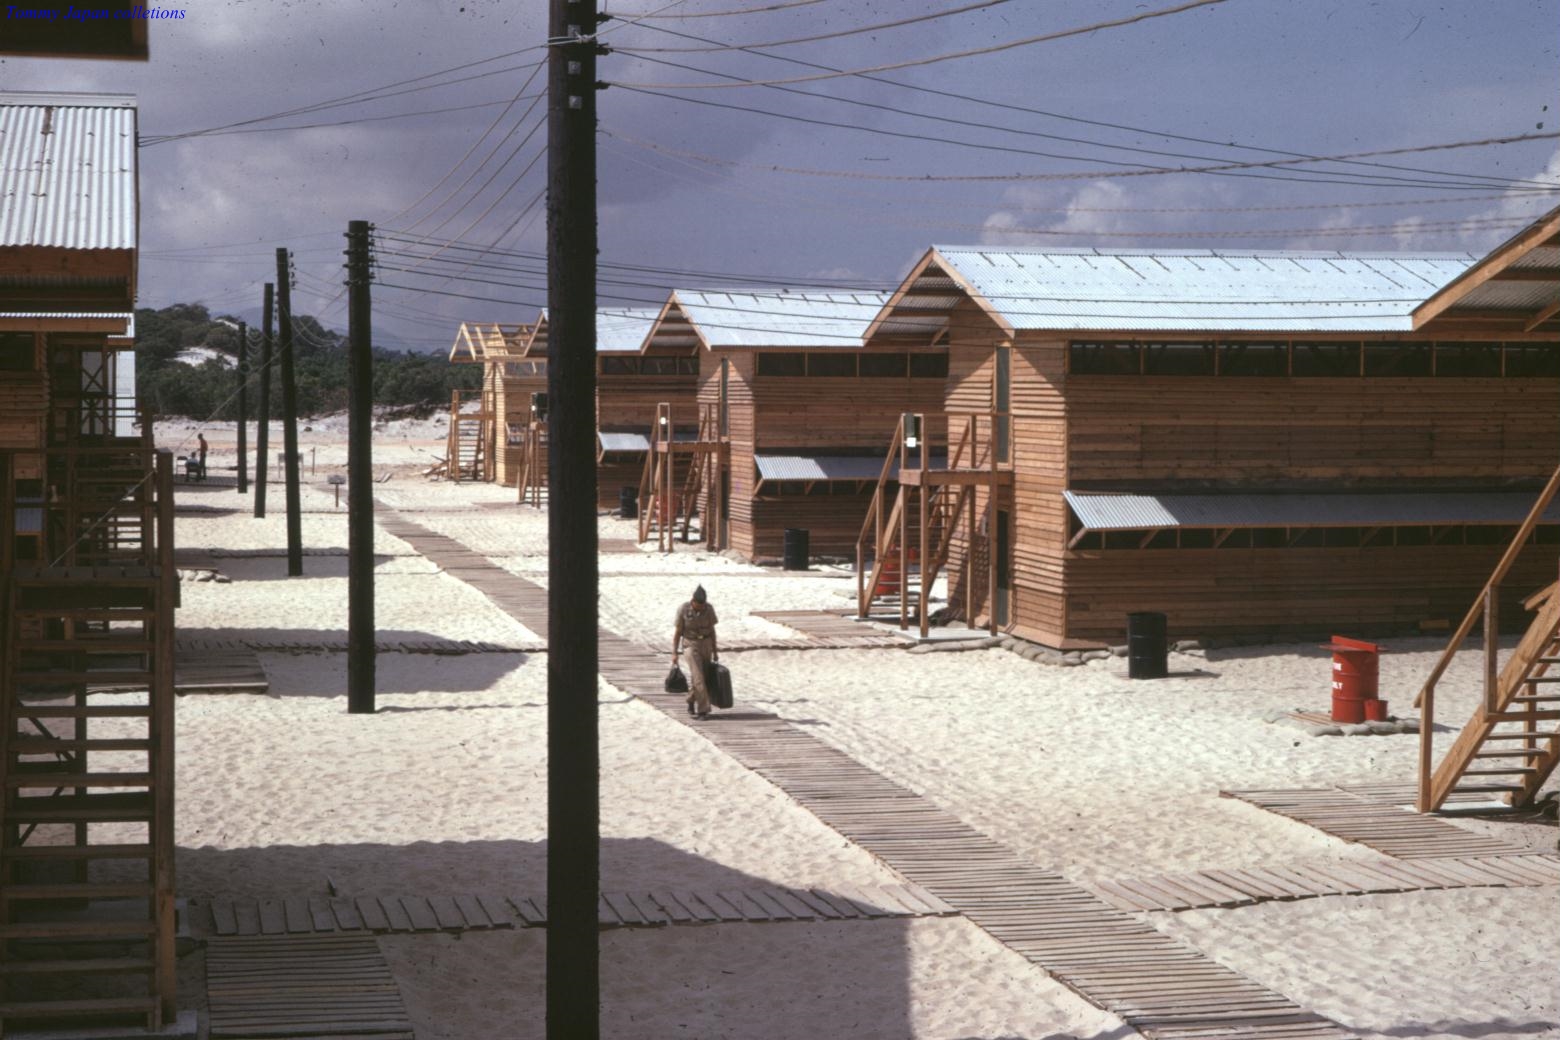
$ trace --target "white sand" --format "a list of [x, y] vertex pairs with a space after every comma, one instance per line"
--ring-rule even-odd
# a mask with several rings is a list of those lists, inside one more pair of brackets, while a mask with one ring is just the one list
[[[1316, 738], [1260, 719], [1268, 709], [1327, 706], [1328, 656], [1310, 645], [1174, 655], [1171, 680], [1130, 682], [1120, 659], [1062, 670], [997, 650], [914, 655], [895, 650], [738, 652], [728, 656], [743, 704], [777, 713], [917, 791], [1039, 864], [1081, 880], [1379, 854], [1217, 794], [1221, 790], [1412, 779], [1417, 737]], [[546, 821], [545, 656], [379, 657], [379, 715], [344, 714], [345, 658], [335, 654], [263, 654], [273, 696], [194, 696], [180, 700], [180, 887], [182, 895], [323, 893], [327, 874], [344, 893], [534, 892], [543, 889]], [[1123, 1028], [963, 919], [708, 927], [603, 933], [605, 1035], [623, 1037], [931, 1037], [1101, 1035]], [[1556, 888], [1397, 894], [1147, 916], [1219, 961], [1366, 1036], [1560, 1037]], [[880, 883], [896, 876], [687, 728], [605, 686], [601, 692], [603, 885], [627, 889], [698, 885]], [[385, 947], [421, 1037], [540, 1036], [542, 935], [517, 933], [387, 937]], [[601, 612], [605, 626], [651, 645], [664, 645], [672, 608], [702, 581], [722, 614], [725, 639], [790, 633], [748, 611], [848, 607], [855, 582], [828, 574], [789, 576], [691, 550], [604, 555]], [[286, 579], [283, 559], [217, 559], [230, 584], [186, 584], [180, 627], [200, 634], [345, 631], [345, 559], [308, 557], [305, 579]], [[512, 488], [423, 481], [410, 439], [389, 442], [404, 459], [375, 493], [417, 522], [492, 554], [496, 564], [545, 584], [545, 517], [535, 510], [485, 508], [514, 500]], [[381, 532], [377, 614], [382, 629], [468, 639], [525, 642], [533, 637], [480, 595]], [[280, 485], [272, 484], [273, 517], [180, 517], [180, 549], [282, 547]], [[1383, 693], [1402, 714], [1440, 647], [1425, 639], [1394, 642], [1382, 668]], [[1439, 752], [1476, 702], [1477, 656], [1464, 653], [1441, 686]], [[1504, 820], [1456, 824], [1552, 851], [1556, 829]], [[345, 546], [345, 512], [305, 515], [306, 545]], [[632, 523], [603, 518], [602, 538], [632, 538]], [[244, 501], [230, 488], [216, 501], [196, 487], [181, 502]], [[328, 488], [311, 486], [306, 508], [328, 508]]]

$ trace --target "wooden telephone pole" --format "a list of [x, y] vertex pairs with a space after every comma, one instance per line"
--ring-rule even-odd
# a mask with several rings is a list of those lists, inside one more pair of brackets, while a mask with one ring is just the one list
[[241, 495], [248, 492], [247, 429], [247, 404], [248, 356], [247, 323], [239, 322], [238, 327], [237, 372], [238, 383], [237, 402], [237, 490]]
[[549, 414], [548, 765], [548, 932], [546, 948], [546, 1034], [549, 1040], [594, 1040], [600, 1036], [597, 906], [599, 886], [599, 805], [596, 462], [595, 453], [596, 104], [597, 0], [551, 0], [549, 34], [548, 168], [547, 211], [549, 332], [548, 361]]
[[264, 518], [266, 514], [266, 497], [269, 465], [268, 461], [271, 384], [271, 375], [273, 360], [273, 319], [274, 287], [273, 283], [265, 283], [263, 293], [261, 364], [257, 418], [256, 484], [254, 500], [254, 518]]
[[372, 360], [370, 286], [369, 223], [357, 220], [349, 222], [347, 251], [350, 382], [349, 389], [349, 584], [348, 713], [371, 713], [375, 712], [374, 525], [372, 466]]
[[297, 402], [294, 357], [294, 341], [290, 299], [291, 277], [289, 251], [284, 247], [276, 250], [278, 296], [277, 301], [277, 319], [280, 341], [280, 374], [282, 383], [286, 518], [288, 553], [288, 576], [301, 576], [303, 572], [301, 525], [300, 460], [297, 439]]

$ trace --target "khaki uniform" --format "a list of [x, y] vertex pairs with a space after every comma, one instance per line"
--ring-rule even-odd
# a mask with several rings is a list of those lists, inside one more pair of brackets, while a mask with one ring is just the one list
[[695, 612], [691, 600], [677, 609], [674, 625], [674, 640], [681, 639], [683, 669], [687, 674], [690, 690], [688, 700], [699, 714], [708, 713], [710, 709], [709, 693], [705, 680], [705, 664], [711, 660], [716, 649], [715, 629], [718, 619], [712, 605], [705, 603], [703, 611]]

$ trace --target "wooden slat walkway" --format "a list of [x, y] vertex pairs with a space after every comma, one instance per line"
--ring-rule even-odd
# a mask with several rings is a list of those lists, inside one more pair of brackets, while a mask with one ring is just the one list
[[[397, 653], [449, 655], [535, 653], [546, 652], [546, 643], [504, 644], [481, 641], [446, 639], [410, 639], [406, 640], [379, 640], [374, 644], [378, 653]], [[321, 639], [309, 641], [261, 639], [224, 639], [196, 637], [179, 639], [176, 652], [193, 654], [234, 649], [247, 649], [253, 651], [298, 653], [317, 652], [345, 653], [348, 649], [347, 639]]]
[[1422, 858], [1405, 861], [1388, 860], [1298, 863], [1262, 868], [1202, 871], [1089, 883], [1090, 887], [1114, 906], [1133, 912], [1237, 907], [1266, 901], [1473, 887], [1533, 887], [1560, 884], [1560, 855], [1536, 854], [1529, 856]]
[[[660, 709], [669, 719], [690, 727], [744, 765], [770, 780], [823, 821], [1090, 1001], [1122, 1017], [1133, 1029], [1156, 1040], [1343, 1040], [1354, 1034], [1226, 967], [1053, 872], [1042, 869], [923, 798], [774, 715], [738, 709], [695, 723], [686, 713], [684, 695], [664, 693], [665, 655], [603, 631], [599, 639], [599, 672], [610, 683]], [[545, 591], [477, 557], [454, 540], [435, 535], [406, 520], [381, 513], [380, 524], [447, 569], [479, 587], [526, 627], [536, 630], [538, 612], [545, 618]]]
[[1449, 823], [1391, 804], [1367, 800], [1337, 788], [1319, 789], [1221, 791], [1221, 796], [1237, 799], [1319, 829], [1343, 840], [1358, 843], [1397, 858], [1446, 858], [1468, 856], [1531, 855], [1532, 848], [1477, 834]]
[[254, 651], [243, 646], [186, 648], [175, 646], [175, 693], [181, 694], [218, 692], [266, 693], [269, 689], [269, 681]]
[[209, 940], [206, 950], [209, 1034], [213, 1039], [293, 1038], [372, 1037], [378, 1040], [413, 1040], [412, 1026], [389, 968], [372, 935], [334, 936], [223, 937]]
[[[546, 926], [546, 897], [538, 893], [505, 895], [463, 894], [437, 896], [283, 897], [220, 897], [192, 907], [188, 918], [197, 934], [221, 936], [467, 931]], [[837, 886], [806, 888], [768, 886], [707, 890], [604, 892], [598, 904], [598, 923], [604, 928], [731, 923], [853, 920], [957, 915], [956, 909], [916, 885]]]
[[814, 647], [857, 648], [890, 647], [903, 649], [912, 644], [903, 637], [880, 630], [837, 613], [819, 610], [782, 610], [778, 611], [753, 611], [752, 616], [771, 621], [802, 632]]

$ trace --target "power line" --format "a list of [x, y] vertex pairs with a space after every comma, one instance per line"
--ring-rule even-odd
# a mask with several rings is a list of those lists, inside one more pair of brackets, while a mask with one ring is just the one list
[[[1310, 158], [1306, 153], [1197, 137], [1076, 116], [929, 87], [874, 75], [859, 75], [860, 79], [913, 92], [1074, 123], [1136, 134], [1147, 134], [1165, 139], [1245, 151], [1251, 151], [1296, 158]], [[1507, 179], [1375, 162], [1351, 161], [1344, 164], [1400, 170], [1405, 172], [1500, 181]], [[845, 72], [836, 67], [787, 55], [773, 54], [747, 46], [743, 52], [794, 66], [829, 72]], [[709, 38], [656, 25], [647, 25], [648, 29], [667, 35], [703, 43], [716, 43]], [[793, 88], [771, 87], [775, 90], [830, 100], [838, 100], [869, 107], [876, 107], [867, 103]], [[640, 59], [743, 82], [751, 82], [738, 77], [658, 59]], [[1122, 148], [1108, 143], [1028, 131], [1029, 134], [1072, 142], [1079, 141], [1101, 147]], [[1539, 184], [1548, 187], [1544, 182], [1511, 180], [1511, 183]], [[1149, 154], [1158, 154], [1146, 149]]]
[[614, 48], [625, 53], [640, 55], [647, 53], [704, 53], [777, 47], [825, 41], [921, 23], [997, 6], [1010, 2], [1010, 0], [981, 0], [958, 7], [919, 15], [889, 22], [826, 33], [774, 41], [738, 45], [714, 44], [697, 47], [631, 48]]
[[[1020, 174], [987, 174], [965, 175], [941, 174], [882, 174], [844, 170], [824, 170], [769, 164], [743, 162], [667, 147], [603, 128], [603, 134], [655, 151], [680, 156], [713, 165], [757, 169], [805, 176], [900, 182], [1034, 182], [1105, 179], [1267, 168], [1280, 165], [1336, 161], [1364, 156], [1405, 154], [1428, 151], [1493, 146], [1560, 137], [1560, 133], [1542, 133], [1422, 146], [1351, 153], [1344, 155], [1243, 163], [1231, 163], [1199, 167], [1164, 167], [1139, 170]], [[1341, 181], [1336, 183], [1369, 184], [1375, 182]], [[1449, 189], [1457, 185], [1435, 184], [1438, 188]], [[1549, 189], [1560, 192], [1560, 184]], [[1487, 186], [1467, 186], [1487, 190]]]
[[687, 19], [738, 16], [792, 9], [830, 1], [828, 0], [790, 0], [785, 2], [759, 7], [710, 12], [692, 12], [670, 15], [654, 12], [645, 14], [625, 16], [609, 15], [605, 11], [601, 17], [629, 17], [637, 21], [656, 19]]
[[[786, 85], [882, 72], [983, 55], [1128, 25], [1152, 19], [1175, 15], [1199, 8], [1227, 2], [1227, 0], [1190, 0], [1178, 6], [1145, 12], [1123, 18], [997, 44], [986, 47], [844, 71], [790, 78], [736, 83], [698, 83], [676, 84], [607, 82], [608, 86], [672, 89], [730, 89], [735, 87]], [[632, 48], [617, 48], [624, 53], [636, 53]]]

